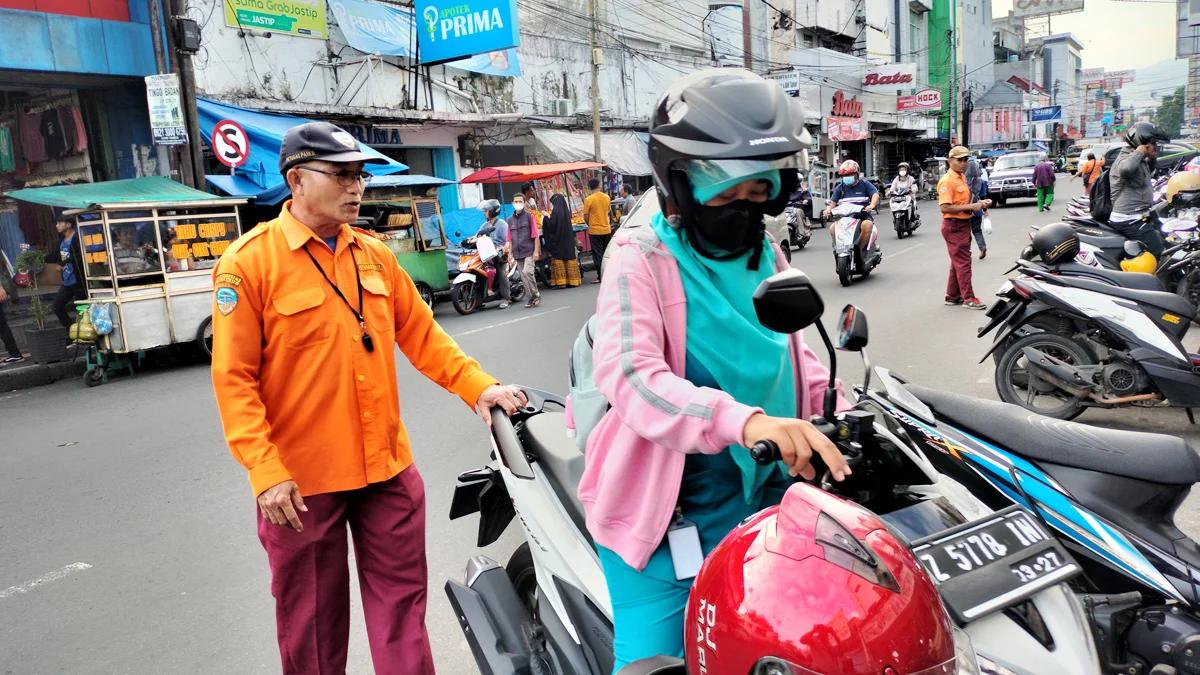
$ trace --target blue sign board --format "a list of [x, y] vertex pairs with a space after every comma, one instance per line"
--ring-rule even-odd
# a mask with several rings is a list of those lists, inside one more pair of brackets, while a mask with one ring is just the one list
[[416, 0], [414, 8], [419, 26], [417, 31], [420, 61], [425, 64], [444, 63], [472, 55], [497, 51], [519, 46], [520, 40], [516, 0]]
[[1109, 112], [1103, 113], [1103, 124], [1113, 124], [1113, 113]]
[[1031, 112], [1033, 122], [1061, 122], [1062, 118], [1062, 111], [1061, 106], [1047, 106], [1049, 107], [1033, 108]]
[[[360, 0], [329, 0], [329, 6], [347, 42], [355, 49], [363, 53], [412, 58], [416, 55], [417, 38], [413, 31], [413, 10]], [[504, 48], [476, 54], [468, 58], [446, 63], [449, 67], [490, 75], [517, 77], [521, 74], [519, 62], [515, 49]], [[426, 51], [422, 41], [419, 61], [424, 64], [430, 64], [435, 61]]]

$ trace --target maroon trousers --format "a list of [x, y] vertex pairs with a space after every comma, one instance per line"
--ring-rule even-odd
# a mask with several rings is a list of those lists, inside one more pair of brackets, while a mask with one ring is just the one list
[[970, 219], [943, 218], [941, 230], [948, 249], [951, 265], [946, 292], [946, 298], [968, 300], [975, 298], [972, 286], [972, 269], [971, 246], [972, 233]]
[[415, 466], [410, 466], [392, 479], [356, 490], [305, 497], [307, 512], [298, 513], [304, 527], [303, 533], [270, 523], [258, 515], [258, 534], [268, 556], [272, 577], [272, 593], [276, 600], [277, 635], [284, 675], [346, 675], [350, 606], [347, 524], [353, 540], [367, 630], [375, 674], [380, 675], [435, 675], [425, 621], [428, 568], [425, 553], [425, 496], [422, 478]]

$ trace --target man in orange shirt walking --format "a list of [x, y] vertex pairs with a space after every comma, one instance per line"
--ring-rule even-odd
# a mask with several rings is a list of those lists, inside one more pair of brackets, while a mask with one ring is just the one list
[[939, 205], [943, 218], [941, 231], [946, 242], [951, 262], [951, 266], [944, 304], [955, 306], [959, 305], [978, 310], [986, 309], [986, 305], [974, 295], [972, 284], [971, 231], [971, 219], [974, 213], [990, 207], [991, 199], [971, 203], [971, 193], [964, 175], [968, 164], [969, 150], [963, 146], [956, 146], [949, 152], [949, 170], [938, 182]]
[[289, 675], [345, 674], [349, 628], [349, 583], [347, 529], [352, 533], [372, 658], [378, 675], [433, 675], [434, 667], [424, 621], [427, 589], [424, 488], [400, 417], [393, 344], [397, 345], [418, 370], [487, 416], [497, 404], [510, 413], [523, 403], [523, 394], [492, 379], [445, 334], [390, 250], [368, 233], [353, 228], [365, 188], [364, 164], [385, 161], [362, 152], [352, 136], [328, 123], [313, 122], [290, 129], [283, 140], [279, 166], [293, 195], [276, 219], [253, 228], [227, 249], [214, 272], [213, 381], [226, 439], [234, 457], [246, 467], [258, 505], [258, 532], [270, 565], [283, 673]]
[[599, 179], [594, 178], [589, 181], [589, 187], [593, 192], [584, 200], [583, 213], [585, 223], [588, 227], [590, 246], [597, 277], [592, 283], [599, 284], [601, 280], [601, 268], [606, 247], [611, 239], [612, 233], [610, 217], [611, 199], [601, 188], [601, 183]]

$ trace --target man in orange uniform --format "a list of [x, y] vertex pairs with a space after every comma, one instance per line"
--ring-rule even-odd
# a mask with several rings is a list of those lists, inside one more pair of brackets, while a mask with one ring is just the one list
[[258, 505], [258, 535], [268, 555], [276, 607], [278, 641], [285, 675], [345, 674], [349, 628], [348, 526], [353, 538], [374, 671], [381, 675], [433, 675], [434, 667], [424, 621], [427, 585], [424, 488], [400, 417], [393, 344], [398, 346], [417, 369], [487, 417], [492, 405], [513, 413], [524, 397], [512, 388], [499, 386], [443, 332], [391, 251], [371, 235], [345, 224], [356, 220], [365, 186], [364, 162], [384, 161], [362, 152], [352, 136], [329, 123], [314, 122], [290, 129], [281, 145], [280, 168], [293, 194], [276, 219], [259, 225], [228, 248], [214, 271], [213, 381], [226, 439], [235, 458], [246, 467]]
[[991, 200], [971, 203], [971, 193], [964, 176], [968, 164], [969, 150], [963, 146], [955, 146], [949, 153], [949, 171], [939, 180], [937, 188], [940, 208], [943, 218], [941, 231], [946, 242], [951, 262], [951, 266], [945, 300], [945, 305], [959, 305], [978, 310], [986, 309], [986, 305], [975, 296], [972, 286], [971, 231], [971, 218], [975, 212], [991, 207]]

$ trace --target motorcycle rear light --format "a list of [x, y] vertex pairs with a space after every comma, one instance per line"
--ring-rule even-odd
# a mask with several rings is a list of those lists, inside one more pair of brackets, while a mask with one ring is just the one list
[[1033, 288], [1018, 280], [1012, 281], [1013, 290], [1025, 299], [1033, 299], [1034, 293]]
[[825, 560], [846, 570], [878, 586], [900, 593], [902, 589], [886, 565], [881, 562], [867, 543], [858, 539], [843, 525], [832, 517], [823, 512], [819, 515], [814, 539], [823, 549]]

